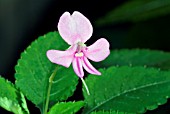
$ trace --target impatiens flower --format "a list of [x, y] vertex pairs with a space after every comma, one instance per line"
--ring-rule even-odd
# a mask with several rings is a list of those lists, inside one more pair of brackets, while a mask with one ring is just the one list
[[[83, 83], [85, 83], [83, 79], [84, 73], [83, 68], [88, 72], [92, 74], [99, 75], [101, 75], [101, 73], [93, 67], [90, 63], [88, 59], [97, 62], [104, 60], [110, 53], [109, 47], [109, 43], [106, 39], [102, 38], [101, 38], [95, 42], [95, 43], [90, 46], [87, 47], [84, 43], [92, 36], [93, 29], [91, 24], [89, 20], [83, 15], [79, 12], [75, 11], [71, 16], [69, 12], [65, 12], [60, 18], [58, 25], [58, 29], [59, 33], [64, 40], [70, 45], [71, 45], [70, 48], [65, 51], [55, 50], [48, 50], [47, 52], [47, 56], [49, 60], [53, 63], [55, 63], [63, 66], [68, 67], [72, 64], [74, 70], [77, 75], [78, 76], [82, 79]], [[87, 88], [85, 84], [86, 90]]]
[[81, 79], [84, 75], [84, 73], [83, 68], [88, 72], [92, 74], [99, 75], [101, 75], [101, 73], [93, 67], [90, 63], [88, 59], [97, 62], [104, 60], [110, 53], [109, 47], [109, 43], [106, 39], [102, 38], [101, 38], [95, 42], [95, 43], [90, 46], [87, 47], [84, 43], [92, 36], [93, 29], [91, 24], [89, 20], [83, 15], [80, 12], [74, 11], [72, 15], [71, 16], [69, 12], [65, 12], [60, 18], [58, 25], [58, 30], [62, 38], [70, 45], [71, 45], [70, 48], [65, 51], [53, 50], [49, 50], [47, 51], [47, 55], [48, 59], [52, 62], [63, 66], [68, 67], [72, 64], [74, 70], [78, 77], [79, 76]]

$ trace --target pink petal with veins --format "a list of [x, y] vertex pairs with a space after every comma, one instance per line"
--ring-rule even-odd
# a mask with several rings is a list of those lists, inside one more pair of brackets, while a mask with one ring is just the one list
[[48, 50], [46, 54], [49, 60], [53, 63], [58, 64], [64, 66], [68, 68], [70, 65], [74, 57], [74, 53], [76, 49], [76, 46], [72, 46], [72, 47], [65, 51], [53, 50]]
[[101, 73], [93, 67], [86, 57], [83, 57], [82, 64], [85, 70], [90, 73], [92, 74], [101, 75]]
[[73, 66], [74, 71], [77, 75], [78, 76], [81, 78], [83, 78], [84, 74], [83, 68], [82, 65], [81, 58], [77, 57], [76, 56], [73, 60], [72, 64]]
[[77, 11], [76, 12], [75, 10], [71, 16], [69, 12], [65, 12], [60, 18], [58, 25], [58, 30], [63, 39], [69, 44], [71, 45], [79, 42], [83, 42], [84, 43], [91, 37], [93, 30], [92, 26], [90, 22], [84, 15]]
[[85, 51], [85, 53], [86, 57], [93, 61], [98, 62], [104, 60], [110, 53], [109, 46], [110, 46], [108, 41], [106, 39], [102, 38], [98, 40], [95, 42], [95, 43], [88, 47], [87, 46], [87, 51]]

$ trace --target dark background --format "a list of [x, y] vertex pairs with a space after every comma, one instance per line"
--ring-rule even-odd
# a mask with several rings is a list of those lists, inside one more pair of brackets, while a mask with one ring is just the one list
[[[87, 17], [91, 22], [94, 28], [93, 37], [86, 44], [91, 44], [97, 39], [101, 37], [106, 37], [111, 44], [111, 49], [132, 48], [144, 48], [160, 50], [166, 51], [170, 51], [170, 26], [170, 14], [166, 15], [149, 20], [144, 21], [136, 23], [133, 23], [129, 21], [122, 23], [118, 23], [113, 25], [101, 26], [96, 26], [94, 21], [105, 15], [109, 11], [119, 6], [128, 0], [107, 0], [81, 0], [77, 1], [73, 0], [29, 0], [0, 0], [0, 74], [7, 79], [15, 83], [14, 76], [15, 71], [14, 67], [17, 63], [17, 61], [20, 57], [20, 53], [23, 52], [26, 47], [39, 36], [43, 35], [51, 31], [57, 31], [57, 25], [59, 18], [65, 11], [69, 11], [71, 13], [74, 11], [79, 11]], [[157, 109], [153, 111], [148, 111], [147, 114], [170, 114], [170, 103], [165, 104], [167, 105], [162, 105]], [[39, 110], [35, 108], [33, 104], [28, 101], [28, 107], [31, 113], [39, 113]], [[8, 112], [1, 108], [0, 109], [0, 114], [7, 114]]]

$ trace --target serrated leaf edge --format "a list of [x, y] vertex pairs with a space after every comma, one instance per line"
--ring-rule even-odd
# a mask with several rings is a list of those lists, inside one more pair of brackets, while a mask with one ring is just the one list
[[[0, 97], [0, 101], [4, 99], [6, 102], [7, 100], [10, 101], [14, 106], [17, 106], [21, 108], [21, 111], [20, 112], [24, 110], [26, 113], [29, 114], [29, 111], [27, 107], [27, 104], [24, 95], [21, 92], [19, 92], [19, 90], [16, 88], [16, 86], [10, 81], [1, 76], [0, 76], [1, 79], [3, 79], [6, 83], [10, 84], [10, 86], [12, 86], [14, 89], [18, 90], [18, 94], [20, 94], [21, 99], [18, 100], [18, 103], [15, 103], [13, 101], [6, 97]], [[7, 110], [6, 108], [2, 106], [5, 109]], [[21, 102], [19, 102], [19, 100], [21, 100]], [[2, 105], [1, 102], [0, 103]], [[8, 111], [10, 111], [9, 109]], [[18, 103], [20, 103], [18, 104]], [[20, 104], [21, 103], [21, 104]], [[23, 110], [22, 109], [23, 109]]]
[[[166, 83], [170, 82], [170, 80], [168, 81], [164, 81], [157, 83], [149, 84], [146, 86], [142, 86], [135, 88], [128, 90], [130, 91], [125, 91], [120, 94], [118, 94], [114, 96], [113, 96], [109, 99], [101, 103], [96, 103], [94, 99], [94, 101], [96, 105], [96, 106], [91, 109], [87, 112], [84, 112], [88, 114], [92, 112], [93, 111], [97, 111], [94, 109], [96, 109], [105, 103], [115, 98], [116, 97], [118, 97], [126, 93], [128, 93], [138, 89], [143, 89], [143, 88], [155, 85], [160, 84]], [[166, 103], [168, 98], [170, 98], [170, 96], [163, 96], [165, 97], [161, 97], [166, 101], [161, 103], [160, 101], [155, 102], [157, 103], [156, 104], [147, 106], [142, 108], [144, 108], [143, 110], [139, 110], [138, 112], [135, 113], [142, 113], [147, 110], [153, 110], [157, 108], [150, 109], [149, 107], [157, 106], [162, 105]], [[101, 69], [104, 70], [108, 70], [114, 68], [115, 68], [115, 66], [111, 66], [113, 67], [110, 67], [106, 69]], [[155, 68], [151, 68], [149, 69], [154, 69], [160, 71], [160, 70]], [[163, 72], [167, 72], [169, 71], [165, 71]]]
[[89, 114], [96, 114], [101, 113], [106, 114], [104, 113], [111, 114], [136, 114], [134, 113], [123, 112], [121, 111], [122, 112], [116, 111], [111, 111], [113, 110], [108, 111], [102, 110], [98, 110], [100, 111], [94, 111]]
[[19, 104], [14, 103], [14, 102], [6, 97], [2, 98], [1, 96], [0, 99], [0, 106], [7, 110], [16, 114], [24, 114], [24, 111], [23, 113], [21, 106], [20, 108]]
[[[20, 62], [18, 62], [23, 60], [23, 56], [22, 58], [23, 54], [24, 54], [28, 55], [27, 54], [28, 49], [32, 48], [32, 45], [37, 44], [39, 40], [45, 39], [46, 37], [46, 35], [41, 35], [43, 36], [39, 36], [38, 38], [31, 42], [31, 44], [21, 53], [20, 57], [17, 62], [17, 65], [15, 67], [15, 72], [16, 70], [15, 77], [16, 79], [16, 74], [20, 74], [22, 73], [18, 73], [17, 67], [20, 67]], [[34, 101], [32, 101], [30, 97], [27, 93], [23, 92], [23, 93], [28, 99], [34, 103]], [[44, 97], [46, 94], [46, 92], [44, 92], [44, 96], [43, 94], [44, 100], [46, 97]], [[14, 82], [17, 83], [17, 80]], [[36, 79], [35, 76], [34, 79]], [[55, 30], [54, 32], [56, 32]], [[24, 61], [25, 61], [25, 60], [24, 59]], [[37, 82], [38, 82], [38, 81], [37, 80]], [[22, 91], [22, 90], [21, 89], [21, 91]]]
[[[79, 108], [81, 108], [85, 105], [84, 101], [75, 101], [77, 102], [73, 101], [68, 101], [70, 102], [58, 102], [54, 105], [52, 105], [54, 106], [49, 109], [51, 110], [56, 106], [60, 105], [60, 104], [73, 103], [73, 104], [76, 103], [82, 103], [83, 105]], [[73, 110], [72, 112], [73, 114], [78, 111]], [[50, 114], [50, 111], [47, 113]]]

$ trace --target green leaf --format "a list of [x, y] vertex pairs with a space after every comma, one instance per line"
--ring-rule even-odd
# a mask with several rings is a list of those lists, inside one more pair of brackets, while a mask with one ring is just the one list
[[132, 113], [123, 112], [115, 111], [106, 111], [102, 110], [104, 111], [97, 111], [90, 113], [93, 114], [134, 114]]
[[142, 49], [134, 49], [130, 50], [126, 49], [121, 49], [123, 50], [115, 50], [111, 51], [111, 52], [108, 58], [107, 59], [99, 63], [94, 63], [95, 67], [99, 68], [101, 67], [118, 66], [122, 66], [126, 65], [131, 66], [139, 66], [154, 67], [159, 68], [163, 70], [165, 70], [170, 69], [170, 53], [165, 52], [161, 51], [152, 50]]
[[12, 83], [6, 80], [2, 77], [0, 77], [0, 89], [1, 87], [0, 92], [0, 106], [7, 110], [16, 114], [29, 114], [29, 112], [26, 104], [25, 99], [22, 93], [21, 93], [16, 89]]
[[84, 113], [88, 114], [93, 111], [103, 110], [107, 111], [114, 110], [131, 113], [143, 113], [147, 110], [145, 109], [152, 110], [158, 107], [158, 106], [167, 102], [167, 98], [169, 98], [170, 94], [170, 72], [162, 71], [153, 68], [135, 67], [121, 66], [123, 67], [111, 67], [107, 69], [106, 70], [102, 69], [99, 71], [103, 74], [100, 77], [92, 75], [89, 75], [87, 79], [85, 80], [89, 89], [91, 95], [87, 95], [87, 94], [84, 87], [83, 90], [84, 96], [85, 98], [85, 102], [88, 104], [85, 106]]
[[123, 4], [115, 9], [114, 9], [109, 12], [103, 17], [96, 21], [96, 25], [100, 26], [105, 25], [114, 24], [119, 22], [132, 21], [141, 21], [151, 19], [159, 16], [163, 16], [169, 14], [170, 14], [170, 1], [168, 0], [136, 0], [132, 0]]
[[15, 68], [16, 72], [15, 76], [16, 80], [16, 84], [24, 94], [24, 95], [41, 109], [44, 107], [47, 95], [47, 91], [49, 83], [49, 79], [51, 75], [56, 70], [56, 74], [54, 78], [50, 94], [50, 104], [57, 101], [65, 100], [72, 95], [75, 89], [78, 82], [78, 78], [75, 74], [72, 69], [72, 67], [68, 68], [67, 68], [51, 63], [46, 56], [46, 52], [50, 49], [65, 50], [69, 47], [68, 46], [61, 37], [58, 32], [52, 32], [40, 37], [35, 41], [22, 53], [17, 65]]
[[59, 114], [57, 113], [62, 114], [74, 114], [78, 111], [84, 106], [84, 102], [83, 101], [79, 101], [77, 102], [61, 102], [54, 105], [50, 110], [48, 114]]

